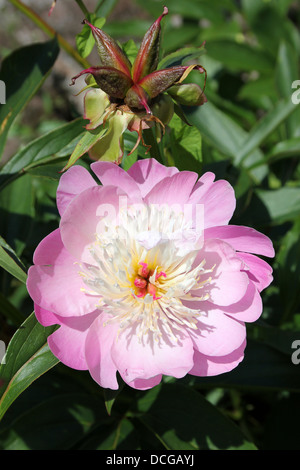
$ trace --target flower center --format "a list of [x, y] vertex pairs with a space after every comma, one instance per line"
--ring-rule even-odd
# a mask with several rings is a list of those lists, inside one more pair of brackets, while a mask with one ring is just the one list
[[147, 263], [141, 262], [139, 263], [140, 267], [138, 269], [137, 274], [134, 280], [135, 292], [136, 297], [144, 298], [148, 294], [153, 297], [153, 300], [157, 300], [161, 298], [161, 296], [157, 296], [157, 291], [158, 289], [157, 282], [162, 275], [166, 279], [166, 273], [162, 271], [158, 272], [157, 268], [154, 270], [149, 268]]
[[[165, 333], [177, 341], [178, 331], [188, 328], [196, 329], [199, 316], [201, 315], [200, 302], [209, 298], [210, 274], [215, 267], [205, 268], [205, 259], [198, 263], [194, 263], [199, 250], [180, 251], [177, 240], [169, 236], [182, 225], [182, 230], [186, 229], [180, 214], [170, 211], [167, 217], [165, 212], [154, 211], [148, 208], [148, 219], [134, 213], [126, 217], [126, 224], [121, 222], [112, 229], [116, 231], [113, 237], [111, 224], [108, 228], [109, 237], [105, 238], [105, 234], [97, 235], [94, 243], [89, 247], [94, 263], [82, 265], [81, 273], [86, 286], [85, 293], [96, 297], [98, 302], [95, 307], [110, 314], [109, 323], [118, 323], [120, 332], [131, 326], [140, 338], [151, 332], [157, 340]], [[149, 220], [155, 223], [155, 234], [149, 230]], [[164, 227], [171, 227], [170, 232], [162, 237], [157, 235], [163, 233]]]

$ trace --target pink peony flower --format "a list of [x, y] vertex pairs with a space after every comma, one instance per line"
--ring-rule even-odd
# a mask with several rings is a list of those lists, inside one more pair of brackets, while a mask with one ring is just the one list
[[34, 253], [34, 265], [29, 269], [27, 287], [35, 305], [35, 315], [43, 326], [57, 324], [61, 326], [48, 338], [49, 347], [61, 362], [74, 369], [88, 370], [95, 381], [104, 388], [118, 389], [117, 371], [128, 385], [137, 389], [148, 389], [158, 384], [164, 375], [180, 378], [188, 374], [199, 376], [217, 375], [232, 370], [243, 360], [246, 338], [245, 322], [254, 322], [262, 313], [261, 291], [272, 282], [272, 268], [256, 255], [274, 257], [272, 242], [264, 235], [249, 227], [228, 225], [235, 209], [236, 202], [233, 187], [224, 180], [216, 181], [213, 173], [207, 172], [199, 179], [196, 173], [163, 166], [153, 159], [145, 159], [136, 163], [127, 171], [109, 162], [95, 162], [90, 167], [102, 185], [82, 166], [73, 166], [61, 177], [57, 192], [57, 205], [61, 218], [60, 227], [43, 239]]

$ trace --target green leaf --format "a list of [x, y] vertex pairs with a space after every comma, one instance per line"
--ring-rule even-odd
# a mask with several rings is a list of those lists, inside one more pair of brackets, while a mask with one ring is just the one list
[[48, 157], [52, 160], [57, 156], [61, 155], [64, 158], [72, 153], [75, 145], [74, 140], [77, 144], [78, 137], [84, 130], [84, 125], [87, 121], [80, 118], [59, 127], [30, 142], [27, 146], [17, 152], [3, 167], [0, 171], [0, 189], [11, 181], [13, 181], [15, 177], [23, 174], [28, 169], [38, 166], [44, 159]]
[[23, 283], [26, 283], [27, 275], [24, 267], [21, 267], [22, 265], [20, 261], [17, 257], [15, 253], [10, 249], [9, 251], [5, 249], [5, 244], [3, 247], [2, 244], [2, 240], [0, 240], [0, 266], [7, 271], [13, 276], [19, 280]]
[[9, 129], [17, 115], [30, 100], [40, 87], [54, 64], [59, 52], [58, 44], [56, 38], [44, 43], [40, 43], [27, 46], [16, 50], [3, 60], [0, 75], [0, 79], [6, 84], [6, 104], [0, 105], [0, 157], [2, 154]]
[[184, 64], [188, 61], [199, 57], [205, 53], [205, 46], [201, 45], [200, 47], [185, 47], [177, 50], [167, 55], [160, 61], [158, 65], [158, 69], [164, 69], [172, 66]]
[[234, 71], [253, 71], [253, 70], [264, 73], [270, 73], [274, 67], [274, 61], [267, 52], [259, 48], [255, 48], [245, 43], [241, 43], [227, 39], [220, 40], [209, 40], [206, 45], [207, 55], [212, 58], [222, 63], [227, 68]]
[[290, 98], [286, 100], [280, 101], [275, 105], [273, 109], [268, 112], [262, 119], [258, 121], [256, 125], [252, 128], [240, 149], [235, 159], [239, 162], [247, 158], [249, 154], [259, 147], [269, 135], [273, 133], [281, 123], [285, 121], [292, 113], [299, 109], [299, 105], [294, 105]]
[[105, 405], [108, 415], [111, 415], [112, 408], [115, 401], [117, 397], [122, 390], [124, 386], [124, 383], [122, 379], [118, 376], [119, 389], [115, 390], [107, 389], [103, 389]]
[[201, 134], [196, 127], [188, 126], [182, 122], [182, 120], [176, 115], [174, 115], [169, 125], [171, 129], [170, 139], [171, 145], [171, 157], [173, 160], [176, 167], [180, 170], [190, 170], [200, 173], [202, 169], [202, 147]]
[[127, 43], [122, 44], [122, 48], [124, 52], [128, 58], [132, 65], [134, 62], [138, 52], [138, 48], [134, 41], [131, 39], [126, 42]]
[[29, 240], [34, 221], [35, 210], [34, 203], [35, 197], [32, 182], [32, 177], [29, 175], [24, 175], [23, 178], [17, 180], [12, 184], [4, 188], [0, 193], [0, 232], [3, 236], [5, 240], [12, 248], [19, 257]]
[[246, 438], [235, 424], [227, 418], [204, 398], [202, 394], [186, 386], [176, 383], [171, 384], [163, 384], [152, 389], [144, 394], [137, 404], [139, 410], [144, 413], [140, 416], [140, 420], [154, 433], [159, 441], [169, 450], [234, 450], [232, 449], [240, 450], [245, 449], [252, 450], [256, 449], [255, 445]]
[[[298, 75], [298, 55], [295, 49], [289, 44], [284, 41], [281, 41], [278, 52], [277, 63], [275, 71], [275, 78], [276, 86], [280, 96], [289, 100], [291, 100], [292, 89], [291, 87], [293, 82]], [[299, 127], [300, 113], [300, 108], [299, 106], [295, 113], [294, 113], [286, 119], [285, 124], [287, 138], [295, 137], [300, 135]]]
[[47, 344], [47, 336], [53, 331], [55, 327], [45, 328], [38, 323], [33, 312], [20, 327], [12, 338], [7, 348], [5, 360], [5, 363], [0, 366], [0, 420], [17, 397], [35, 380], [59, 362], [57, 358], [51, 352]]
[[[259, 199], [260, 203], [263, 203], [267, 211], [269, 221], [274, 224], [281, 223], [295, 219], [300, 214], [300, 186], [296, 187], [284, 187], [274, 190], [267, 190], [257, 189], [255, 192]], [[257, 212], [257, 220], [261, 221], [266, 220], [266, 214], [254, 206], [252, 209]]]
[[[84, 58], [88, 57], [92, 51], [95, 44], [95, 40], [93, 36], [92, 31], [89, 26], [85, 24], [82, 29], [80, 33], [76, 35], [76, 46], [80, 55]], [[96, 14], [93, 13], [88, 15], [86, 19], [95, 26], [100, 29], [105, 25], [106, 19], [102, 17], [98, 18], [97, 19]]]
[[272, 162], [285, 158], [296, 157], [300, 157], [300, 137], [296, 137], [291, 139], [283, 141], [276, 143], [268, 154], [267, 157], [268, 162]]
[[93, 146], [103, 137], [104, 137], [107, 132], [107, 128], [99, 127], [94, 130], [89, 130], [85, 132], [80, 140], [76, 146], [69, 159], [67, 164], [63, 170], [66, 170], [72, 166], [79, 158], [92, 149]]
[[[200, 107], [182, 107], [189, 123], [198, 128], [202, 135], [203, 140], [206, 140], [211, 146], [219, 151], [224, 155], [231, 157], [234, 164], [238, 165], [241, 163], [237, 159], [237, 155], [248, 137], [248, 133], [225, 113], [220, 110], [209, 101]], [[256, 149], [249, 157], [245, 163], [245, 167], [250, 167], [250, 165], [262, 160], [263, 155], [261, 151]], [[261, 181], [268, 171], [266, 165], [251, 171], [251, 176], [256, 180]]]
[[[299, 311], [300, 303], [299, 291], [298, 288], [300, 284], [300, 265], [299, 261], [300, 257], [300, 243], [299, 239], [300, 225], [300, 218], [298, 217], [293, 226], [281, 240], [280, 247], [276, 258], [278, 265], [278, 284], [280, 291], [280, 297], [282, 305], [282, 309], [281, 322], [285, 321], [296, 312]], [[300, 335], [298, 331], [298, 338], [294, 339], [299, 339]]]
[[59, 394], [54, 390], [54, 395], [42, 400], [37, 399], [27, 407], [6, 427], [0, 431], [0, 448], [4, 448], [8, 450], [68, 450], [83, 440], [97, 425], [102, 427], [107, 431], [107, 425], [104, 407], [99, 406], [99, 396], [95, 396], [77, 391]]

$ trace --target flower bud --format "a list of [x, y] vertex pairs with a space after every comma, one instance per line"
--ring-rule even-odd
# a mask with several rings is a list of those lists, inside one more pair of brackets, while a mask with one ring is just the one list
[[171, 87], [167, 90], [168, 94], [178, 103], [183, 105], [192, 106], [199, 106], [203, 104], [207, 101], [206, 97], [203, 91], [200, 86], [194, 83], [175, 85]]

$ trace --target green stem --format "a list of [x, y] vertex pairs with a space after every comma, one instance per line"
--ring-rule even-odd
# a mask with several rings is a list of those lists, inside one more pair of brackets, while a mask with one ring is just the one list
[[152, 129], [150, 128], [151, 129], [147, 129], [143, 130], [143, 134], [144, 140], [146, 144], [151, 146], [150, 150], [149, 150], [151, 158], [155, 158], [157, 160], [161, 163], [164, 164], [164, 162], [157, 142]]
[[82, 0], [75, 0], [79, 7], [81, 9], [85, 16], [88, 16], [89, 12], [85, 5], [84, 4]]
[[58, 33], [35, 12], [31, 8], [26, 5], [20, 0], [8, 0], [17, 8], [29, 18], [42, 30], [50, 37], [56, 37], [61, 48], [65, 50], [70, 56], [85, 68], [87, 68], [90, 66], [89, 62], [82, 58], [76, 50]]

